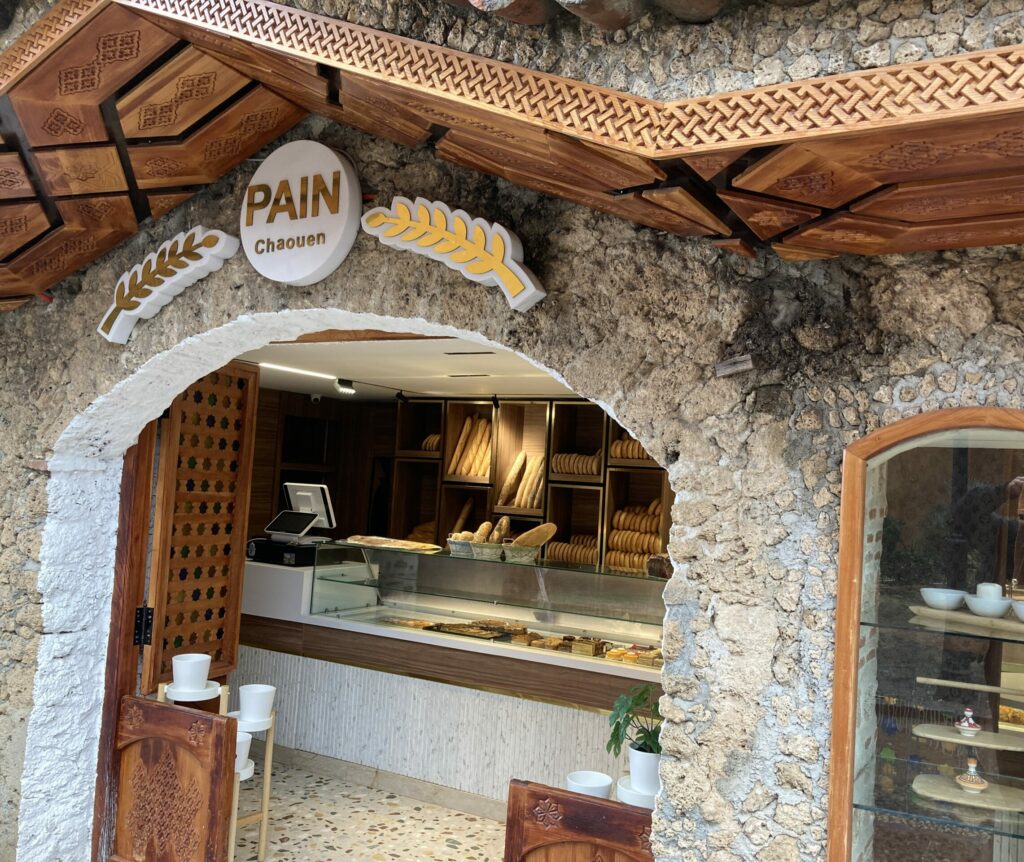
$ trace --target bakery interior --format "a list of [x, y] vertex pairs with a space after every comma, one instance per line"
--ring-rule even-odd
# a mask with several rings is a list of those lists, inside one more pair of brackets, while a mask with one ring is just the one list
[[[410, 780], [401, 793], [503, 821], [508, 782], [515, 777], [562, 787], [571, 770], [595, 769], [626, 780], [624, 759], [606, 753], [608, 713], [617, 696], [643, 683], [660, 695], [661, 642], [671, 497], [666, 473], [602, 407], [580, 398], [552, 376], [509, 350], [468, 340], [389, 333], [327, 333], [306, 336], [301, 343], [272, 343], [237, 358], [259, 366], [238, 665], [231, 687], [258, 682], [277, 686], [278, 750], [335, 760], [344, 769], [369, 768]], [[355, 736], [381, 736], [379, 716], [388, 717], [379, 748], [351, 744]], [[428, 727], [394, 702], [435, 711]], [[189, 651], [189, 644], [166, 643], [169, 651]]]

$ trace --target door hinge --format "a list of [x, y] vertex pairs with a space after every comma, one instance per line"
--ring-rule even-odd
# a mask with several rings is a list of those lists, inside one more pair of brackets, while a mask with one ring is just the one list
[[154, 609], [145, 605], [136, 608], [133, 641], [133, 645], [138, 646], [151, 645], [153, 629]]

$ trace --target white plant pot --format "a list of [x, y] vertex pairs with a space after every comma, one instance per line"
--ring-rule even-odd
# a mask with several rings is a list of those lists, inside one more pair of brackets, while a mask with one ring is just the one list
[[239, 687], [240, 708], [239, 717], [242, 721], [255, 722], [268, 720], [271, 715], [276, 689], [274, 686], [261, 684], [248, 684]]
[[236, 749], [235, 772], [241, 772], [246, 766], [252, 739], [252, 735], [247, 732], [237, 732], [236, 739]]
[[174, 686], [182, 691], [201, 691], [206, 688], [211, 661], [210, 656], [205, 654], [182, 654], [172, 657], [172, 669]]
[[660, 791], [661, 785], [659, 774], [660, 755], [638, 751], [631, 742], [628, 752], [629, 756], [630, 776], [632, 789], [642, 794], [655, 795]]

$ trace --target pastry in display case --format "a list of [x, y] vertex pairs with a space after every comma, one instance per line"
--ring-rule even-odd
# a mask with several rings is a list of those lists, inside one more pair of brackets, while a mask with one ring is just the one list
[[[552, 564], [527, 565], [406, 549], [408, 543], [355, 535], [348, 541], [319, 544], [311, 594], [311, 617], [323, 624], [344, 623], [378, 633], [401, 631], [424, 642], [451, 646], [467, 641], [486, 643], [495, 650], [520, 651], [519, 657], [529, 657], [539, 650], [557, 654], [581, 666], [607, 670], [609, 664], [634, 664], [654, 680], [663, 660], [660, 649], [664, 582], [657, 578], [631, 577]], [[553, 533], [554, 525], [540, 525], [519, 539], [540, 544]], [[367, 607], [366, 590], [374, 591], [377, 604]], [[355, 576], [361, 565], [364, 577]]]
[[[837, 655], [836, 733], [848, 719], [853, 738], [848, 745], [834, 735], [833, 800], [850, 799], [848, 810], [838, 801], [830, 814], [830, 862], [904, 862], [909, 859], [1012, 860], [1024, 857], [1024, 611], [1024, 591], [1015, 588], [1024, 563], [1024, 524], [1017, 514], [1024, 510], [1024, 432], [982, 427], [930, 432], [864, 460], [856, 510], [844, 485], [843, 518], [863, 515], [857, 539], [844, 521], [841, 583], [860, 586], [840, 598], [840, 622], [855, 608], [856, 653]], [[843, 666], [854, 666], [855, 688], [847, 696], [840, 681]], [[856, 541], [857, 577], [851, 580], [849, 546]], [[846, 482], [857, 465], [848, 450]]]

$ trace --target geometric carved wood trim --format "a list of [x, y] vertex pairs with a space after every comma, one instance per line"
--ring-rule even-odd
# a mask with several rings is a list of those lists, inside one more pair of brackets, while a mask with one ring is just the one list
[[749, 145], [764, 145], [924, 121], [993, 114], [1024, 109], [1024, 46], [1015, 46], [897, 66], [787, 83], [738, 92], [671, 102], [658, 102], [369, 29], [262, 0], [118, 0], [124, 4], [352, 72], [367, 74], [403, 87], [466, 102], [511, 118], [657, 159]]

